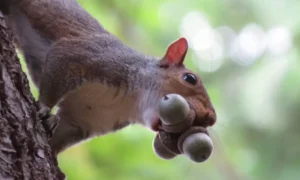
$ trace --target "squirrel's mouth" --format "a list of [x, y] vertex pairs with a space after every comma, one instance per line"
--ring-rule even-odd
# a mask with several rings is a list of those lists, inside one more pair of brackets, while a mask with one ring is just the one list
[[[188, 127], [186, 126], [196, 126], [201, 127], [206, 129], [207, 128], [213, 126], [216, 122], [216, 113], [215, 115], [214, 111], [208, 110], [205, 111], [207, 112], [200, 113], [204, 115], [199, 116], [196, 115], [196, 111], [191, 106], [191, 110], [195, 113], [195, 115], [191, 123], [190, 124], [187, 122], [183, 122], [179, 124], [174, 124], [173, 127], [169, 127], [164, 125], [160, 119], [160, 117], [156, 109], [150, 109], [150, 108], [145, 111], [143, 115], [144, 119], [145, 122], [149, 129], [155, 132], [167, 130], [168, 131], [166, 132], [171, 132], [169, 128], [182, 129], [185, 125], [187, 129]], [[181, 127], [176, 127], [179, 126]], [[168, 130], [166, 129], [169, 129], [169, 131]]]
[[161, 123], [158, 113], [155, 109], [150, 108], [146, 110], [143, 114], [143, 122], [144, 120], [143, 124], [151, 130], [155, 132], [159, 132], [157, 131], [162, 130], [161, 127]]
[[158, 116], [157, 118], [153, 119], [151, 123], [151, 128], [150, 126], [151, 130], [152, 130], [156, 132], [159, 132], [157, 131], [162, 130], [161, 123], [160, 119], [159, 118]]
[[[214, 113], [211, 113], [207, 112], [204, 117], [198, 118], [200, 117], [195, 117], [191, 126], [196, 126], [201, 127], [205, 129], [214, 125], [216, 121], [216, 117]], [[150, 129], [155, 132], [162, 131], [164, 131], [164, 125], [163, 127], [162, 122], [157, 114], [155, 112], [152, 117], [150, 121]]]

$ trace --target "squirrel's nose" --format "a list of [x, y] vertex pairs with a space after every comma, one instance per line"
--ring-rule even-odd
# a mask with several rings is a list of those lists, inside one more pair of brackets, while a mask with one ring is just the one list
[[197, 126], [201, 126], [207, 128], [205, 127], [212, 126], [216, 123], [216, 116], [214, 112], [212, 112], [208, 111], [203, 117], [196, 117], [194, 121], [193, 125]]
[[216, 117], [215, 113], [211, 112], [209, 112], [205, 115], [205, 119], [208, 123], [208, 126], [213, 126], [216, 122]]

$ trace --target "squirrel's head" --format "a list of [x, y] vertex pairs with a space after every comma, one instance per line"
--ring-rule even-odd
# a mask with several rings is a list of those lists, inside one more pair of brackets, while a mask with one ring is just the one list
[[216, 114], [209, 97], [205, 89], [199, 76], [193, 72], [187, 69], [184, 65], [184, 61], [188, 48], [188, 41], [184, 38], [180, 38], [174, 42], [169, 45], [163, 58], [159, 62], [159, 67], [163, 70], [159, 71], [162, 76], [162, 87], [164, 95], [172, 93], [178, 94], [182, 96], [188, 103], [190, 107], [195, 113], [195, 117], [193, 125], [198, 126], [206, 127], [213, 126], [216, 121]]

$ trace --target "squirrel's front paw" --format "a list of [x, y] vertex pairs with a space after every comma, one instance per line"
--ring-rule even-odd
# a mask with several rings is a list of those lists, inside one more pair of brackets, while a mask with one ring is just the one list
[[37, 104], [38, 102], [38, 109], [39, 107], [38, 114], [39, 118], [42, 120], [48, 119], [51, 115], [50, 113], [51, 109], [44, 104], [38, 101]]
[[51, 115], [50, 117], [42, 121], [45, 129], [46, 129], [47, 132], [50, 138], [52, 137], [55, 131], [58, 126], [59, 122], [59, 117], [56, 115]]
[[51, 137], [52, 137], [54, 133], [56, 128], [57, 128], [59, 121], [59, 120], [58, 116], [54, 115], [50, 113], [51, 109], [42, 103], [40, 102], [38, 102], [39, 109], [38, 111], [38, 115], [39, 117], [42, 121], [42, 123], [50, 138]]

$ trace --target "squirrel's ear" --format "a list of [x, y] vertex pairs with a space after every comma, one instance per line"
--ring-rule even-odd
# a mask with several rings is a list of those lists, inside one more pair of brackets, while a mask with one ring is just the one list
[[182, 37], [182, 38], [177, 39], [176, 41], [170, 44], [167, 50], [165, 55], [160, 62], [160, 65], [166, 67], [164, 66], [177, 65], [182, 65], [185, 58], [186, 52], [187, 54], [188, 47], [188, 43], [186, 39]]

